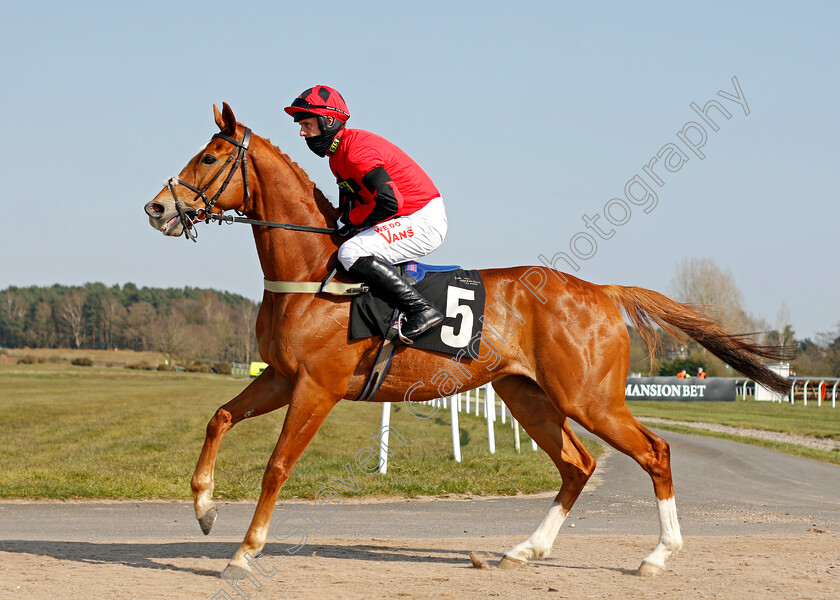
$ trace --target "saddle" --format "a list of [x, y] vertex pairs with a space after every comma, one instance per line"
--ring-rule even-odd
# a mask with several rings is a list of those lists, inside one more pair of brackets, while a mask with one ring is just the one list
[[[484, 286], [478, 270], [465, 270], [456, 265], [438, 266], [412, 261], [395, 265], [401, 275], [445, 315], [443, 323], [414, 338], [411, 347], [458, 356], [468, 352], [467, 348], [481, 333], [485, 301]], [[279, 293], [325, 293], [352, 296], [348, 340], [378, 337], [382, 339], [373, 367], [362, 392], [356, 401], [370, 401], [378, 391], [387, 373], [396, 347], [400, 345], [399, 331], [401, 311], [363, 285], [332, 282], [337, 271], [337, 267], [322, 282], [265, 282], [265, 289]]]
[[[470, 337], [481, 330], [475, 327], [483, 313], [484, 305], [484, 288], [478, 271], [462, 269], [456, 266], [433, 266], [412, 262], [395, 266], [401, 275], [409, 281], [423, 297], [436, 306], [446, 318], [442, 324], [414, 338], [412, 347], [455, 355], [464, 348]], [[375, 292], [367, 291], [352, 298], [348, 339], [353, 340], [375, 337], [387, 337], [394, 325], [395, 307]]]
[[[480, 334], [485, 299], [484, 286], [478, 271], [462, 269], [456, 265], [436, 266], [413, 261], [395, 265], [401, 275], [446, 316], [443, 323], [414, 338], [411, 347], [456, 355], [463, 353], [474, 336]], [[368, 291], [353, 298], [351, 305], [350, 324], [348, 334], [350, 340], [378, 337], [382, 339], [373, 367], [361, 395], [357, 400], [368, 401], [374, 397], [385, 378], [396, 348], [401, 344], [399, 332], [401, 312], [375, 293]]]

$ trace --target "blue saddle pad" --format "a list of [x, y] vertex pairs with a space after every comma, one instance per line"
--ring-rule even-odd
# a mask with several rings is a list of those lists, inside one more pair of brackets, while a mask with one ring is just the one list
[[410, 261], [396, 266], [402, 266], [407, 274], [417, 282], [421, 282], [427, 273], [449, 272], [461, 269], [461, 267], [456, 265], [430, 265], [414, 261]]

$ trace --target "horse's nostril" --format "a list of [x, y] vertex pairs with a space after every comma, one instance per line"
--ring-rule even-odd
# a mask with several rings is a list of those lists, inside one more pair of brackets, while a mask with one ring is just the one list
[[155, 202], [149, 202], [145, 207], [145, 211], [149, 216], [154, 217], [158, 217], [162, 215], [165, 211], [164, 207], [160, 204]]

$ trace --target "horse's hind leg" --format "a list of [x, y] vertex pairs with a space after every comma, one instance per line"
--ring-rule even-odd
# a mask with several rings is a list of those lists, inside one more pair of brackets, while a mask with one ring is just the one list
[[502, 568], [511, 568], [524, 565], [530, 558], [548, 556], [563, 523], [572, 507], [595, 468], [596, 462], [573, 433], [566, 418], [553, 406], [541, 388], [533, 381], [524, 377], [508, 376], [494, 382], [494, 387], [510, 409], [512, 414], [532, 438], [552, 459], [562, 478], [562, 485], [544, 519], [528, 539], [507, 551], [498, 566]]
[[213, 500], [214, 480], [214, 467], [218, 451], [224, 436], [233, 426], [245, 418], [257, 416], [270, 412], [289, 403], [290, 399], [291, 383], [269, 366], [236, 397], [218, 409], [207, 425], [205, 440], [191, 482], [195, 513], [202, 531], [206, 536], [211, 531], [217, 512], [216, 504]]
[[569, 415], [591, 432], [597, 435], [612, 446], [635, 460], [651, 477], [656, 495], [660, 525], [660, 538], [655, 548], [642, 562], [637, 574], [645, 576], [657, 575], [664, 571], [666, 561], [680, 550], [683, 544], [677, 515], [670, 463], [670, 449], [668, 443], [636, 420], [624, 403], [623, 388], [616, 391], [612, 398], [621, 398], [605, 404], [588, 406], [587, 410]]

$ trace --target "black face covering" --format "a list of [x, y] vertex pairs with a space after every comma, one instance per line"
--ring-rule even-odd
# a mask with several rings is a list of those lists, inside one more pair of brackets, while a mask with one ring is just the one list
[[321, 132], [319, 135], [310, 137], [305, 140], [309, 148], [317, 155], [321, 157], [325, 157], [337, 133], [344, 128], [345, 123], [337, 118], [333, 118], [331, 124], [326, 116], [301, 112], [294, 116], [296, 122], [304, 118], [313, 117], [317, 117], [319, 126]]
[[333, 132], [322, 133], [316, 136], [306, 138], [305, 141], [310, 150], [320, 157], [325, 157], [327, 152], [329, 149], [332, 142], [338, 131], [331, 131]]

